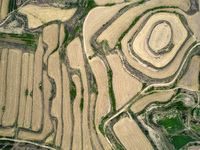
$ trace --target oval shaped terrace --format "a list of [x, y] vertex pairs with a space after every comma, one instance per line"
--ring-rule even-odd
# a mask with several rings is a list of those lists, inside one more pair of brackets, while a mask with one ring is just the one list
[[152, 30], [151, 34], [150, 34], [148, 43], [150, 48], [156, 53], [160, 53], [158, 52], [162, 51], [162, 49], [168, 45], [171, 39], [172, 35], [172, 33], [170, 25], [169, 26], [166, 22], [162, 22], [164, 23], [157, 24]]

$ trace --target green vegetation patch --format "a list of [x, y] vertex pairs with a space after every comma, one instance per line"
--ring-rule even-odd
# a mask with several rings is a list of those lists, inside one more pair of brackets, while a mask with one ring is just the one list
[[176, 110], [171, 110], [173, 111], [162, 112], [164, 113], [160, 112], [158, 113], [153, 116], [154, 120], [155, 119], [157, 124], [165, 128], [168, 133], [171, 134], [179, 133], [181, 131], [185, 129], [185, 127], [181, 119], [180, 118], [181, 114], [180, 112]]
[[185, 134], [181, 134], [181, 135], [172, 136], [170, 139], [175, 148], [178, 150], [183, 147], [190, 142], [195, 141], [195, 139], [191, 138], [191, 137]]

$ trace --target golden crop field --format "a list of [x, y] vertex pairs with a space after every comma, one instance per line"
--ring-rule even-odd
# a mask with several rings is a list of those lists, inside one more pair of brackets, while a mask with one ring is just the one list
[[45, 150], [180, 150], [198, 150], [200, 146], [200, 0], [195, 0], [0, 0], [0, 150], [34, 150], [38, 149]]

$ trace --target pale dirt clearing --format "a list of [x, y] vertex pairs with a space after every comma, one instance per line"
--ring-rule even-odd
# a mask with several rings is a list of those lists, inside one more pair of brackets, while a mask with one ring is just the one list
[[89, 62], [90, 65], [93, 73], [94, 73], [95, 78], [97, 82], [98, 92], [98, 96], [96, 101], [95, 114], [95, 126], [100, 139], [105, 149], [111, 149], [111, 148], [107, 140], [106, 139], [99, 130], [99, 126], [101, 122], [102, 117], [105, 117], [110, 111], [110, 99], [109, 94], [108, 83], [107, 70], [102, 60], [97, 56], [98, 57], [95, 57], [91, 60]]
[[35, 53], [34, 70], [34, 77], [33, 98], [33, 102], [32, 119], [32, 130], [35, 131], [39, 131], [41, 129], [43, 112], [42, 96], [42, 92], [40, 88], [40, 87], [42, 83], [42, 63], [44, 51], [43, 46], [42, 39], [42, 35], [40, 35], [39, 40], [38, 46], [37, 49]]
[[111, 55], [107, 55], [107, 59], [110, 65], [111, 69], [113, 73], [113, 90], [115, 95], [116, 109], [119, 109], [124, 105], [134, 96], [142, 89], [142, 83], [126, 72], [121, 61], [120, 57], [116, 54], [109, 54]]
[[31, 124], [32, 112], [32, 105], [33, 99], [31, 95], [30, 95], [33, 91], [33, 77], [34, 71], [33, 73], [34, 69], [34, 54], [30, 54], [29, 59], [29, 65], [28, 69], [29, 67], [28, 71], [29, 69], [28, 74], [28, 93], [26, 101], [25, 109], [24, 120], [24, 126], [25, 128], [29, 128]]
[[57, 118], [57, 129], [55, 141], [55, 145], [57, 146], [61, 146], [61, 139], [63, 131], [62, 130], [62, 97], [62, 91], [61, 74], [61, 69], [60, 62], [59, 53], [57, 50], [56, 52], [52, 54], [49, 56], [48, 65], [48, 73], [51, 78], [53, 78], [56, 84], [56, 97], [52, 100], [51, 115]]
[[94, 0], [97, 5], [102, 5], [116, 3], [114, 4], [118, 3], [121, 3], [125, 1], [123, 0]]
[[43, 40], [48, 46], [48, 48], [45, 53], [44, 56], [43, 60], [45, 64], [47, 64], [47, 60], [49, 56], [54, 49], [56, 49], [56, 48], [58, 44], [58, 25], [56, 24], [51, 24], [53, 25], [46, 26], [43, 30]]
[[82, 47], [82, 46], [81, 42], [79, 38], [76, 38], [68, 45], [67, 50], [67, 54], [69, 61], [70, 66], [75, 69], [79, 69], [80, 70], [83, 84], [84, 91], [83, 96], [83, 102], [84, 100], [83, 107], [83, 111], [82, 109], [83, 117], [83, 121], [82, 125], [83, 129], [83, 149], [90, 150], [88, 149], [92, 149], [90, 140], [89, 136], [88, 121], [89, 121], [88, 114], [88, 104], [89, 106], [88, 99], [88, 89], [86, 73], [85, 68], [85, 64], [83, 56]]
[[122, 143], [124, 147], [128, 150], [153, 150], [153, 148], [152, 146], [146, 137], [137, 124], [133, 119], [130, 119], [126, 117], [127, 118], [123, 118], [116, 123], [113, 128], [115, 133], [117, 137]]
[[6, 81], [7, 71], [7, 67], [8, 49], [3, 49], [2, 52], [1, 57], [0, 72], [0, 126], [2, 122], [2, 117], [4, 112], [3, 112], [2, 108], [5, 106], [6, 96]]
[[70, 96], [69, 85], [70, 87], [69, 79], [69, 75], [66, 67], [63, 63], [62, 65], [62, 69], [63, 85], [63, 107], [62, 105], [63, 113], [63, 131], [62, 148], [65, 150], [69, 150], [71, 145], [71, 141], [72, 125], [72, 116], [71, 112], [72, 108], [71, 107]]
[[73, 105], [74, 120], [74, 124], [73, 139], [72, 149], [76, 149], [78, 150], [82, 148], [82, 138], [81, 131], [82, 133], [81, 126], [81, 112], [80, 108], [81, 96], [81, 84], [80, 79], [77, 75], [73, 75], [72, 78], [73, 81], [76, 87], [76, 96], [74, 100]]
[[[168, 1], [164, 0], [155, 0], [151, 1], [148, 1], [144, 3], [141, 5], [134, 7], [131, 9], [127, 11], [111, 24], [107, 29], [103, 31], [97, 39], [97, 43], [98, 41], [99, 43], [104, 40], [107, 40], [110, 47], [113, 49], [119, 38], [128, 28], [137, 16], [141, 15], [145, 10], [160, 6], [177, 6], [185, 10], [189, 9], [190, 5], [188, 7], [188, 4], [186, 4], [191, 2], [188, 0], [181, 0], [177, 1], [171, 0]], [[104, 17], [106, 17], [107, 14], [106, 13]]]
[[27, 131], [19, 131], [18, 137], [21, 139], [37, 141], [40, 141], [47, 137], [49, 133], [53, 130], [53, 127], [49, 113], [49, 99], [51, 96], [51, 91], [52, 87], [47, 75], [47, 72], [45, 71], [43, 71], [43, 77], [44, 93], [44, 119], [42, 131], [41, 133], [35, 133]]
[[153, 102], [165, 102], [169, 100], [175, 93], [174, 91], [163, 91], [161, 92], [156, 93], [149, 95], [148, 95], [144, 97], [143, 97], [133, 104], [130, 108], [134, 113], [137, 113], [141, 111], [149, 104]]
[[21, 75], [22, 51], [15, 49], [9, 49], [8, 61], [7, 74], [7, 89], [6, 94], [5, 111], [2, 120], [2, 126], [13, 126], [17, 118], [18, 113], [20, 88]]
[[191, 61], [189, 65], [189, 69], [188, 67], [187, 71], [180, 81], [178, 82], [177, 86], [180, 87], [189, 89], [197, 91], [199, 90], [199, 74], [200, 60], [199, 56], [194, 56], [191, 60]]
[[92, 56], [94, 53], [90, 44], [90, 40], [93, 35], [107, 22], [113, 17], [114, 17], [119, 10], [125, 6], [127, 5], [125, 4], [121, 4], [117, 5], [109, 7], [97, 7], [91, 10], [88, 14], [84, 22], [83, 27], [83, 33], [84, 49], [86, 53], [87, 57]]
[[25, 110], [26, 100], [28, 95], [25, 95], [29, 93], [26, 91], [28, 88], [28, 76], [29, 60], [29, 53], [23, 53], [22, 58], [22, 68], [21, 83], [20, 97], [19, 108], [18, 122], [18, 126], [21, 127], [23, 126], [24, 120]]
[[35, 5], [30, 4], [23, 7], [22, 7], [18, 10], [19, 12], [24, 14], [27, 15], [28, 21], [28, 27], [31, 28], [35, 28], [39, 27], [39, 26], [44, 24], [55, 20], [60, 20], [58, 21], [64, 22], [71, 18], [73, 16], [77, 9], [76, 8], [68, 9], [63, 9], [52, 7], [43, 7]]

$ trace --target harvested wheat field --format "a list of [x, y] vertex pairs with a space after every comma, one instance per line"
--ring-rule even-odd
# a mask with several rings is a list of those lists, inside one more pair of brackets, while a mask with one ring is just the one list
[[0, 140], [0, 149], [4, 150], [8, 149], [17, 150], [25, 149], [80, 150], [170, 150], [200, 149], [200, 105], [199, 101], [200, 75], [199, 57], [200, 53], [200, 0], [66, 0], [36, 0], [32, 1], [24, 0], [1, 0], [0, 7]]

